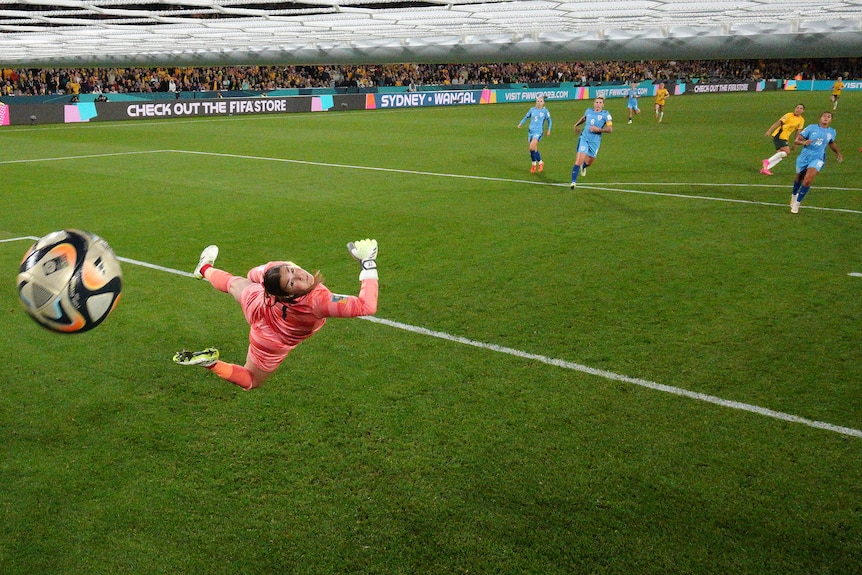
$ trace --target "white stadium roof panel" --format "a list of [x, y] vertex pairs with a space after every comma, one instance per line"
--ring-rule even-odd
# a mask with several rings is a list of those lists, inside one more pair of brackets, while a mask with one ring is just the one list
[[305, 0], [290, 2], [274, 0], [20, 0], [12, 2], [0, 1], [0, 63], [6, 67], [231, 64], [301, 64], [493, 61], [552, 61], [633, 59], [798, 58], [857, 57], [862, 55], [862, 0], [813, 1], [809, 0], [686, 0], [557, 2], [552, 0]]

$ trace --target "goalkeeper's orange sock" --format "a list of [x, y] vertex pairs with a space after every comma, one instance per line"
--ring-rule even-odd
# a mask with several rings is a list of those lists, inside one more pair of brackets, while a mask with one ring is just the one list
[[205, 367], [220, 377], [247, 390], [252, 389], [254, 386], [253, 378], [251, 372], [242, 366], [221, 361], [218, 361], [211, 366]]
[[230, 282], [235, 276], [229, 273], [206, 264], [202, 267], [201, 272], [205, 279], [207, 279], [215, 289], [227, 293], [229, 292], [229, 286]]

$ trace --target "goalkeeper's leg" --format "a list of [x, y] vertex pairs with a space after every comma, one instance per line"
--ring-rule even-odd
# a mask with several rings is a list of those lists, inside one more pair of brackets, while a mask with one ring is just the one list
[[206, 368], [222, 378], [243, 388], [243, 389], [248, 390], [258, 387], [264, 383], [272, 373], [272, 371], [265, 371], [256, 365], [252, 359], [252, 350], [250, 345], [245, 366], [219, 361]]
[[216, 289], [229, 294], [230, 281], [236, 277], [229, 273], [211, 266], [207, 266], [203, 271], [202, 276]]
[[245, 367], [221, 361], [218, 361], [207, 368], [218, 376], [247, 390], [257, 387], [263, 383], [262, 381], [256, 381], [253, 372]]
[[209, 266], [204, 269], [202, 275], [216, 289], [223, 292], [231, 294], [238, 302], [241, 302], [241, 295], [244, 289], [253, 282], [242, 276], [236, 276], [222, 270]]

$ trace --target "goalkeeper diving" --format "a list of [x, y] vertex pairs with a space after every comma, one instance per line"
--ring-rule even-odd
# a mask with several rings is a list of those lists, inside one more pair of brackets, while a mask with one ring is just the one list
[[297, 345], [320, 330], [328, 317], [348, 318], [376, 314], [378, 299], [377, 240], [364, 239], [346, 244], [348, 251], [361, 265], [359, 277], [361, 288], [358, 296], [334, 294], [322, 283], [323, 279], [319, 271], [312, 274], [290, 261], [274, 261], [252, 268], [244, 278], [213, 267], [219, 252], [217, 245], [210, 245], [204, 249], [193, 275], [199, 279], [206, 279], [215, 289], [230, 294], [240, 305], [250, 328], [247, 357], [244, 366], [220, 361], [217, 348], [208, 348], [198, 352], [181, 351], [174, 354], [173, 361], [181, 365], [196, 365], [204, 367], [222, 378], [248, 390], [262, 385]]

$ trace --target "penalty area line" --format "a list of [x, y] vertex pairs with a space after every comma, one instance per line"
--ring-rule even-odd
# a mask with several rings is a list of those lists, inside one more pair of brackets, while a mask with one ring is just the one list
[[104, 153], [71, 156], [25, 159], [0, 161], [0, 165], [17, 164], [75, 160], [114, 157], [137, 155], [155, 154], [167, 152], [170, 150], [147, 150], [143, 151], [133, 151]]
[[[122, 262], [147, 268], [192, 278], [195, 277], [193, 273], [179, 270], [138, 260], [117, 256], [117, 259]], [[40, 238], [33, 236], [22, 236], [18, 237], [4, 239], [0, 239], [0, 243], [7, 243], [25, 240], [30, 241], [36, 241]]]
[[[175, 149], [159, 149], [82, 155], [61, 157], [28, 159], [0, 161], [0, 165], [99, 158], [134, 155], [168, 153], [217, 157], [313, 166], [332, 168], [446, 178], [558, 188], [568, 188], [569, 184], [565, 183], [448, 173], [345, 164], [238, 154]], [[668, 192], [631, 189], [622, 186], [646, 185], [651, 186], [685, 186], [696, 187], [700, 186], [725, 187], [766, 187], [766, 184], [745, 184], [685, 183], [681, 182], [671, 183], [641, 182], [637, 183], [599, 183], [582, 185], [581, 189], [684, 199], [768, 206], [786, 206], [786, 203], [781, 203]], [[862, 214], [862, 210], [823, 207], [806, 205], [803, 209], [856, 214]], [[858, 188], [822, 188], [827, 189], [858, 191]]]
[[628, 376], [575, 363], [505, 347], [481, 342], [462, 337], [372, 316], [364, 316], [366, 320], [399, 329], [479, 348], [539, 362], [596, 376], [606, 379], [635, 385], [724, 407], [745, 411], [783, 421], [802, 424], [808, 426], [862, 439], [862, 430], [839, 426], [736, 401], [726, 400], [718, 397]]
[[[628, 376], [576, 363], [462, 337], [373, 316], [362, 316], [360, 319], [417, 334], [431, 337], [546, 364], [587, 374], [613, 381], [635, 385], [646, 388], [720, 406], [743, 411], [791, 423], [795, 423], [852, 437], [862, 438], [862, 430], [831, 424], [741, 402], [729, 400], [714, 396]], [[117, 257], [123, 262], [185, 277], [194, 277], [192, 273], [129, 258]], [[33, 241], [39, 238], [29, 236], [0, 239], [0, 243], [24, 240]], [[854, 272], [848, 275], [862, 275]]]
[[33, 236], [21, 236], [19, 237], [10, 238], [4, 239], [0, 239], [0, 243], [4, 243], [20, 241], [25, 240], [31, 241], [35, 241], [40, 238]]
[[123, 262], [148, 268], [173, 274], [191, 278], [194, 278], [194, 274], [190, 272], [187, 272], [163, 266], [129, 258], [121, 257], [118, 256], [118, 259]]
[[[334, 163], [250, 155], [189, 150], [173, 149], [167, 151], [179, 154], [206, 156], [312, 166], [353, 170], [359, 170], [468, 180], [507, 183], [559, 188], [568, 188], [570, 184], [552, 182], [516, 179], [509, 178], [446, 173]], [[688, 194], [610, 187], [606, 184], [584, 184], [580, 187], [586, 189], [622, 193], [707, 201], [714, 201], [741, 204], [771, 206], [784, 206], [788, 204], [781, 203]], [[861, 210], [808, 206], [804, 206], [805, 209], [861, 214]], [[676, 185], [702, 186], [711, 184], [690, 184], [680, 183]], [[747, 184], [728, 184], [724, 187], [737, 186], [741, 187]]]

